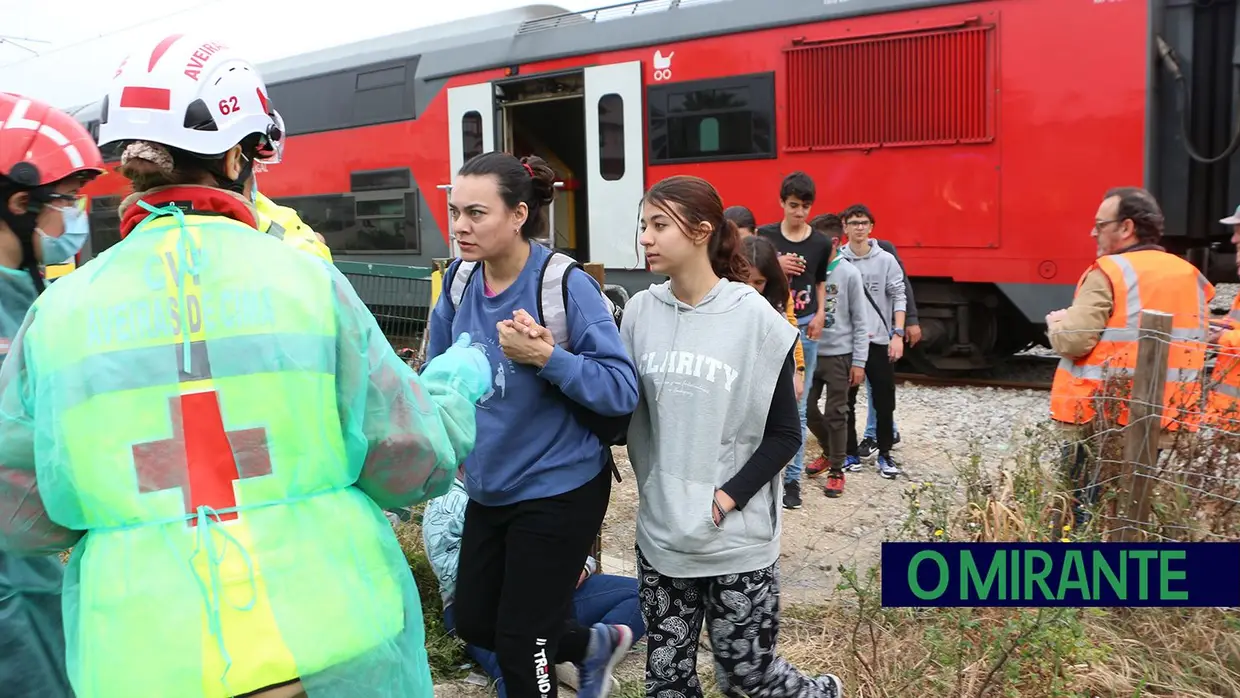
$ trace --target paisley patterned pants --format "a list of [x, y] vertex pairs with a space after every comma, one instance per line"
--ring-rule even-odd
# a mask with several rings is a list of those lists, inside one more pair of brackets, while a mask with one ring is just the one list
[[755, 571], [712, 578], [683, 579], [664, 576], [652, 567], [638, 548], [637, 553], [641, 608], [648, 634], [645, 686], [647, 698], [702, 698], [703, 693], [696, 669], [699, 636], [705, 620], [713, 650], [716, 682], [724, 695], [757, 698], [837, 698], [831, 685], [805, 675], [775, 653], [778, 630], [778, 564]]

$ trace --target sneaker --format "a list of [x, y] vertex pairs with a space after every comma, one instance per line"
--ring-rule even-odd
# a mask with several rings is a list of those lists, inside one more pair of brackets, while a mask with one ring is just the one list
[[824, 456], [816, 459], [806, 467], [805, 472], [809, 477], [817, 477], [827, 470], [829, 465], [827, 458]]
[[841, 469], [845, 472], [859, 472], [862, 468], [862, 464], [860, 458], [857, 456], [850, 455], [846, 457], [845, 462]]
[[812, 681], [820, 688], [825, 698], [843, 698], [844, 694], [844, 689], [842, 680], [833, 674], [828, 674], [817, 677]]
[[783, 505], [785, 509], [795, 510], [802, 508], [802, 502], [800, 490], [800, 484], [798, 481], [784, 482], [784, 490]]
[[844, 491], [845, 479], [843, 472], [833, 472], [828, 475], [824, 489], [824, 494], [830, 498], [836, 498], [841, 497]]
[[874, 438], [868, 437], [864, 437], [862, 441], [858, 445], [858, 455], [861, 459], [868, 460], [872, 458], [877, 452], [877, 444]]
[[889, 455], [879, 455], [877, 461], [877, 465], [879, 473], [882, 477], [889, 479], [893, 479], [901, 473]]
[[633, 644], [633, 632], [629, 627], [622, 625], [606, 625], [598, 622], [592, 626], [590, 639], [586, 656], [582, 664], [577, 666], [578, 681], [579, 687], [577, 691], [578, 698], [606, 698], [617, 684], [612, 679], [612, 672], [615, 666], [625, 655]]
[[[568, 662], [564, 662], [556, 665], [556, 673], [558, 681], [562, 684], [571, 688], [576, 692], [579, 688], [579, 675], [576, 665]], [[608, 677], [611, 684], [611, 691], [619, 690], [619, 683], [613, 673]]]

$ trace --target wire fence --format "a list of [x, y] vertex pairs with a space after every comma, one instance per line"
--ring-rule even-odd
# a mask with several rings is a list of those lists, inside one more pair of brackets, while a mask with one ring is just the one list
[[435, 272], [432, 268], [347, 261], [336, 261], [336, 266], [351, 283], [359, 297], [368, 307], [395, 351], [408, 361], [417, 365], [421, 363], [432, 301]]
[[1092, 419], [1063, 427], [1062, 465], [1073, 486], [1075, 519], [1099, 518], [1104, 538], [1122, 541], [1235, 541], [1240, 537], [1240, 344], [1229, 340], [1222, 344], [1187, 337], [1172, 328], [1172, 315], [1144, 310], [1136, 343], [1135, 365], [1130, 359], [1122, 366], [1099, 366], [1101, 377], [1091, 403]]

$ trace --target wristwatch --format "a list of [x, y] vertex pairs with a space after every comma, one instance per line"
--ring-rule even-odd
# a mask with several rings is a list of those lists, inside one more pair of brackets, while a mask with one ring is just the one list
[[894, 328], [891, 335], [893, 337], [899, 335], [902, 339], [905, 335], [905, 330], [902, 328]]

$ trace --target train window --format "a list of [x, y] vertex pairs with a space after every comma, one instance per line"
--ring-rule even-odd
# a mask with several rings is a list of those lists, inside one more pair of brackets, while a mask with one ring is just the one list
[[704, 152], [717, 152], [720, 148], [720, 130], [718, 118], [710, 117], [702, 120], [699, 124], [699, 130], [698, 139], [700, 148]]
[[89, 217], [91, 232], [90, 236], [91, 256], [97, 256], [120, 241], [120, 220], [118, 208], [121, 202], [121, 196], [104, 196], [92, 198], [90, 202]]
[[[813, 42], [787, 49], [785, 55], [788, 80], [787, 121], [787, 150], [868, 149], [897, 146], [942, 145], [991, 142], [994, 138], [995, 38], [994, 25], [909, 32], [892, 35]], [[822, 104], [846, 104], [847, 109], [824, 109]]]
[[289, 80], [269, 86], [271, 101], [280, 111], [290, 135], [337, 130], [414, 119], [416, 115], [414, 87], [418, 57], [394, 63], [392, 61]]
[[625, 140], [624, 136], [623, 99], [620, 95], [613, 93], [602, 95], [598, 104], [600, 174], [605, 181], [616, 181], [621, 179], [625, 172]]
[[649, 87], [647, 91], [651, 165], [700, 161], [775, 158], [774, 91], [773, 72], [719, 79], [674, 83]]
[[360, 200], [356, 202], [355, 210], [357, 218], [382, 217], [403, 217], [405, 212], [404, 198], [399, 198], [372, 200]]
[[462, 116], [463, 156], [465, 161], [483, 153], [484, 146], [482, 119], [480, 113], [476, 111], [469, 111]]
[[385, 253], [389, 252], [420, 253], [418, 193], [414, 192], [398, 192], [389, 195], [369, 194], [358, 200], [354, 195], [340, 194], [277, 199], [277, 203], [296, 209], [303, 221], [326, 239], [328, 247], [335, 253]]
[[328, 239], [329, 248], [336, 249], [332, 242], [333, 236], [341, 235], [355, 224], [353, 201], [351, 196], [337, 194], [327, 195], [282, 198], [275, 200], [278, 204], [292, 208], [297, 211], [299, 216], [305, 224]]
[[350, 176], [351, 191], [356, 192], [396, 189], [408, 189], [413, 188], [411, 172], [408, 167], [382, 170], [352, 172]]

